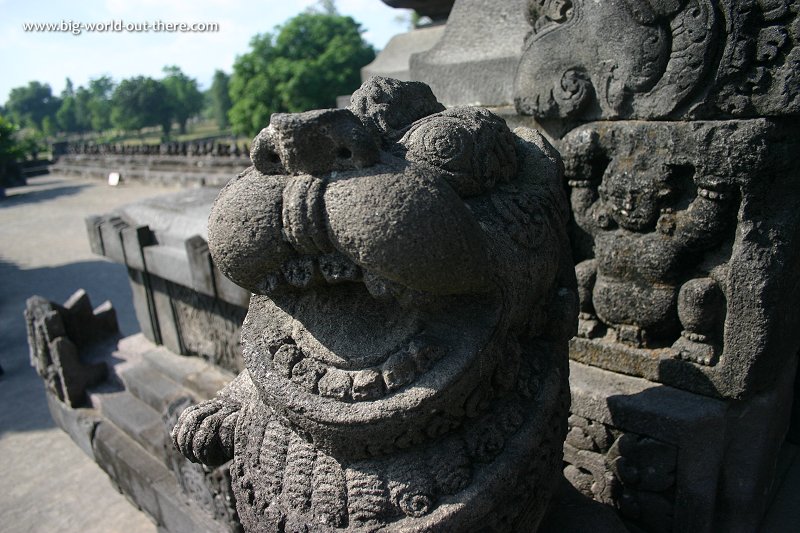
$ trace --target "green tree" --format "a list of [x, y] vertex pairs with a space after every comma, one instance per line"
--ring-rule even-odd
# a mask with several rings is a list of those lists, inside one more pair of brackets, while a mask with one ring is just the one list
[[271, 34], [265, 33], [254, 36], [250, 43], [251, 51], [236, 58], [230, 82], [229, 93], [233, 104], [228, 114], [230, 122], [235, 132], [252, 136], [267, 124], [272, 113], [283, 109], [271, 63], [277, 56]]
[[112, 95], [111, 121], [114, 126], [125, 131], [137, 131], [149, 126], [161, 126], [164, 137], [168, 137], [171, 129], [173, 110], [171, 109], [169, 97], [167, 90], [161, 82], [148, 77], [139, 76], [134, 78], [123, 80], [117, 87]]
[[24, 148], [20, 143], [17, 137], [18, 127], [10, 120], [0, 115], [0, 187], [6, 187], [19, 183], [21, 178], [21, 173], [18, 164], [20, 160], [24, 159], [25, 152]]
[[100, 76], [102, 77], [90, 80], [88, 89], [89, 97], [87, 105], [90, 118], [90, 129], [94, 131], [99, 132], [109, 129], [111, 126], [111, 111], [112, 105], [111, 100], [115, 87], [113, 80], [107, 76]]
[[170, 101], [170, 105], [172, 109], [173, 117], [179, 125], [180, 133], [186, 133], [186, 124], [189, 118], [197, 114], [202, 110], [203, 104], [203, 96], [198, 87], [197, 81], [187, 76], [176, 66], [166, 66], [163, 70], [166, 75], [162, 82], [167, 91]]
[[350, 93], [360, 85], [360, 69], [375, 58], [374, 49], [362, 39], [360, 25], [351, 18], [329, 13], [305, 12], [291, 19], [282, 27], [277, 28], [277, 36], [268, 33], [255, 36], [251, 42], [251, 51], [236, 59], [230, 85], [230, 94], [234, 104], [229, 114], [234, 131], [252, 136], [267, 123], [272, 113], [285, 111], [294, 112], [335, 106], [336, 96]]
[[92, 97], [90, 91], [81, 86], [75, 91], [75, 114], [77, 131], [81, 133], [91, 131], [92, 127], [91, 112], [90, 105]]
[[45, 119], [49, 118], [51, 124], [55, 122], [55, 115], [61, 105], [60, 99], [54, 96], [49, 85], [32, 80], [27, 86], [12, 89], [5, 106], [12, 119], [17, 123], [24, 126], [29, 126], [44, 131], [47, 125]]
[[59, 127], [63, 132], [74, 132], [78, 130], [77, 126], [76, 111], [76, 104], [74, 95], [67, 95], [65, 93], [62, 97], [62, 102], [60, 107], [56, 113], [56, 120]]
[[213, 79], [212, 84], [208, 92], [209, 106], [211, 110], [211, 114], [220, 129], [229, 127], [228, 113], [232, 105], [229, 92], [229, 86], [230, 76], [221, 70], [216, 70]]
[[67, 77], [65, 89], [61, 95], [61, 105], [55, 115], [56, 122], [61, 131], [71, 133], [82, 133], [91, 130], [91, 119], [88, 106], [90, 98], [90, 92], [86, 89], [80, 86], [76, 91], [73, 86], [71, 80]]
[[35, 129], [37, 128], [32, 128], [36, 131], [39, 131], [45, 135], [50, 136], [54, 135], [57, 131], [56, 120], [53, 115], [48, 115], [43, 118], [40, 131]]

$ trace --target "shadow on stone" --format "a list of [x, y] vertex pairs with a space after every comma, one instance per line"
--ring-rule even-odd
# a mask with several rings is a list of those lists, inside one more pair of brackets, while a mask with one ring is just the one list
[[626, 533], [628, 530], [610, 507], [593, 500], [583, 494], [570, 484], [564, 477], [558, 481], [558, 488], [552, 499], [547, 513], [539, 528], [538, 533], [584, 533], [588, 531], [595, 533]]
[[[89, 186], [88, 184], [82, 184], [78, 185], [66, 185], [43, 190], [34, 190], [18, 194], [6, 196], [0, 204], [0, 207], [8, 207], [26, 203], [32, 203], [52, 200], [64, 196], [73, 195], [78, 193], [83, 189]], [[43, 185], [55, 182], [46, 182], [44, 184], [38, 183], [36, 185]]]

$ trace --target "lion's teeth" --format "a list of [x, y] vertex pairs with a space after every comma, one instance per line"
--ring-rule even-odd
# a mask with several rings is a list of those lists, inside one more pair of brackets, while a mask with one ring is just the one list
[[291, 259], [284, 264], [282, 268], [282, 272], [287, 281], [292, 285], [299, 288], [307, 288], [311, 286], [317, 274], [315, 262], [311, 257], [302, 257], [300, 258]]
[[327, 370], [318, 362], [310, 358], [303, 358], [291, 368], [291, 379], [295, 384], [299, 385], [309, 392], [317, 392], [318, 383]]
[[342, 255], [337, 253], [323, 255], [319, 257], [319, 267], [322, 275], [328, 283], [332, 284], [351, 281], [359, 281], [361, 278], [361, 269], [354, 263]]
[[364, 283], [368, 291], [375, 299], [384, 301], [393, 299], [393, 297], [388, 280], [385, 279], [365, 271], [363, 278]]
[[384, 382], [381, 373], [374, 369], [368, 368], [353, 373], [353, 381], [352, 396], [353, 400], [359, 401], [376, 399], [383, 396], [384, 388]]
[[294, 345], [290, 344], [285, 344], [278, 349], [274, 355], [273, 360], [274, 368], [283, 378], [291, 378], [292, 369], [303, 357], [301, 350]]
[[259, 294], [270, 294], [277, 290], [281, 285], [285, 285], [286, 281], [280, 272], [268, 274], [256, 287]]
[[407, 350], [404, 349], [391, 356], [382, 366], [382, 374], [387, 390], [393, 391], [411, 383], [414, 379], [416, 371], [416, 363], [411, 355]]
[[319, 393], [323, 396], [343, 400], [347, 400], [351, 397], [352, 385], [352, 380], [350, 374], [346, 371], [334, 368], [329, 368], [325, 374], [320, 380], [318, 384]]

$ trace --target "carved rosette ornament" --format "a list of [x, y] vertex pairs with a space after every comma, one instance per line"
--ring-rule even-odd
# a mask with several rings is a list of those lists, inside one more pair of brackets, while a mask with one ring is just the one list
[[209, 219], [209, 246], [216, 265], [231, 279], [254, 293], [241, 335], [246, 369], [214, 399], [186, 409], [172, 432], [175, 444], [187, 458], [213, 467], [232, 458], [231, 475], [239, 516], [247, 531], [506, 531], [535, 530], [562, 468], [562, 447], [568, 415], [567, 342], [574, 335], [579, 303], [566, 229], [569, 214], [559, 155], [538, 132], [521, 128], [511, 133], [502, 119], [477, 107], [444, 109], [425, 84], [372, 77], [353, 95], [350, 108], [273, 115], [269, 125], [253, 140], [253, 165], [222, 189]]

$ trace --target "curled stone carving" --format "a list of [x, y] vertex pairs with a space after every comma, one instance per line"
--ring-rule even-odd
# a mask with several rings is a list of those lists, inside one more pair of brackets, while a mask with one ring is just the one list
[[[775, 456], [788, 423], [784, 410], [800, 342], [797, 335], [785, 335], [800, 325], [798, 270], [800, 263], [800, 200], [798, 152], [800, 3], [789, 0], [528, 0], [526, 13], [530, 28], [516, 72], [514, 94], [516, 111], [547, 130], [563, 157], [573, 216], [570, 230], [580, 299], [579, 332], [570, 343], [573, 414], [565, 448], [566, 476], [583, 493], [615, 506], [639, 531], [758, 529], [767, 505]], [[679, 466], [675, 467], [649, 438], [678, 449]], [[715, 435], [722, 435], [717, 451], [712, 451]], [[663, 401], [672, 394], [681, 399], [671, 404]]]
[[241, 528], [235, 507], [235, 498], [231, 489], [229, 465], [225, 464], [213, 469], [206, 468], [201, 465], [191, 463], [176, 450], [169, 437], [170, 433], [182, 411], [196, 401], [187, 396], [181, 396], [169, 403], [162, 414], [163, 419], [166, 430], [164, 434], [164, 451], [167, 465], [174, 474], [182, 490], [188, 497], [221, 523], [229, 524], [233, 532], [240, 532]]
[[683, 118], [738, 118], [800, 113], [800, 85], [797, 81], [798, 42], [800, 35], [797, 3], [786, 0], [763, 1], [657, 0], [626, 0], [619, 2], [591, 2], [584, 0], [529, 0], [528, 18], [531, 25], [515, 80], [515, 102], [518, 110], [544, 121], [574, 120], [579, 121], [618, 118], [646, 119]]
[[[506, 531], [535, 528], [544, 512], [561, 459], [569, 399], [567, 383], [567, 340], [575, 334], [578, 299], [566, 232], [569, 209], [562, 187], [562, 166], [559, 156], [537, 131], [521, 128], [511, 133], [501, 119], [482, 109], [443, 109], [425, 85], [373, 77], [353, 95], [351, 108], [275, 116], [254, 142], [251, 166], [221, 190], [209, 220], [209, 246], [216, 265], [232, 280], [253, 292], [241, 336], [245, 370], [213, 399], [185, 410], [171, 433], [178, 449], [190, 460], [213, 466], [232, 459], [231, 476], [239, 518], [248, 531], [369, 531], [378, 530], [472, 531], [487, 527]], [[409, 97], [418, 99], [412, 110], [405, 105]]]

